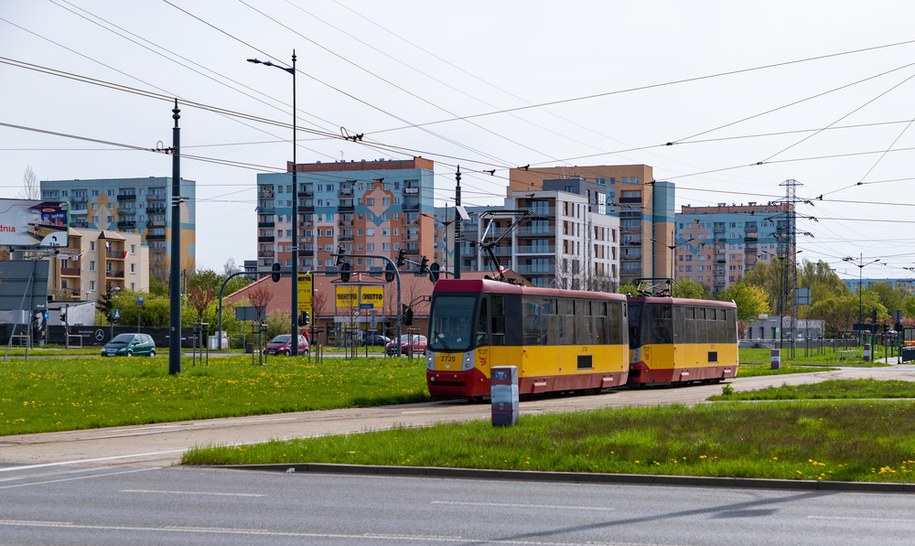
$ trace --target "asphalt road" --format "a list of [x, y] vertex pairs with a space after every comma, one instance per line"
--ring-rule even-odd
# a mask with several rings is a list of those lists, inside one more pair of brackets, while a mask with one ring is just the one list
[[[39, 466], [53, 465], [108, 466], [115, 464], [128, 464], [133, 466], [160, 467], [178, 463], [182, 452], [195, 446], [257, 443], [271, 440], [385, 429], [394, 426], [425, 426], [440, 422], [490, 418], [490, 405], [461, 402], [433, 402], [429, 403], [324, 411], [303, 412], [86, 430], [0, 437], [0, 464]], [[520, 417], [550, 412], [572, 411], [595, 408], [678, 403], [683, 404], [702, 403], [708, 396], [721, 393], [721, 385], [697, 386], [614, 391], [599, 395], [553, 398], [521, 402]], [[810, 383], [830, 378], [872, 378], [915, 380], [915, 367], [906, 365], [881, 368], [849, 368], [831, 372], [740, 378], [728, 382], [737, 391], [758, 389], [773, 385]]]
[[0, 472], [0, 544], [122, 545], [126, 544], [269, 545], [407, 545], [411, 544], [600, 545], [620, 544], [719, 545], [852, 544], [881, 546], [911, 544], [915, 529], [911, 495], [780, 490], [763, 490], [457, 479], [269, 473], [182, 468], [95, 467], [85, 468], [50, 467], [11, 469]]

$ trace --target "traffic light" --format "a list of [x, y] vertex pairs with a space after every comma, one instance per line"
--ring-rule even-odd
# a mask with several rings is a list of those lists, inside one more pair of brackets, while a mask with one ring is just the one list
[[413, 312], [412, 308], [408, 305], [402, 303], [402, 307], [401, 322], [402, 324], [408, 326], [412, 325], [413, 319]]
[[281, 276], [280, 271], [281, 267], [279, 263], [273, 263], [272, 268], [272, 281], [275, 282], [275, 283], [279, 281]]
[[341, 281], [345, 283], [345, 282], [349, 282], [352, 268], [351, 264], [347, 262], [343, 262], [340, 266], [340, 273]]
[[405, 263], [406, 259], [406, 253], [405, 249], [401, 248], [399, 251], [397, 259], [397, 269], [401, 269]]
[[440, 265], [436, 262], [429, 267], [429, 278], [432, 283], [436, 283], [439, 278], [441, 271]]
[[343, 261], [344, 248], [342, 246], [338, 246], [336, 256], [337, 256], [336, 263], [337, 266], [342, 266], [344, 262]]
[[428, 272], [429, 268], [428, 267], [428, 259], [426, 256], [422, 256], [419, 270], [420, 274]]
[[310, 316], [308, 311], [302, 310], [298, 318], [298, 326], [307, 326], [310, 322]]

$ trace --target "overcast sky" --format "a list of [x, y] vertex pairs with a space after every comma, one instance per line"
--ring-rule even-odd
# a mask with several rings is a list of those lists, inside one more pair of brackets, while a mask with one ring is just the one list
[[[502, 204], [509, 167], [644, 163], [653, 166], [655, 178], [676, 183], [677, 206], [763, 202], [785, 197], [784, 180], [798, 180], [797, 196], [811, 201], [799, 206], [798, 228], [799, 259], [829, 261], [842, 277], [858, 278], [859, 268], [842, 261], [847, 256], [882, 262], [863, 268], [864, 278], [911, 277], [915, 259], [915, 129], [909, 126], [915, 116], [915, 4], [909, 1], [640, 2], [568, 1], [168, 0], [0, 0], [0, 197], [18, 197], [27, 167], [41, 179], [171, 176], [171, 157], [141, 149], [171, 146], [172, 96], [181, 99], [182, 177], [197, 181], [197, 265], [219, 271], [230, 257], [238, 264], [256, 255], [255, 185], [257, 172], [280, 172], [291, 157], [291, 75], [245, 61], [252, 57], [287, 64], [297, 50], [298, 162], [399, 158], [419, 155], [436, 160], [436, 206], [452, 198], [454, 166], [461, 164], [464, 204]], [[363, 143], [345, 142], [340, 134], [364, 133]]]

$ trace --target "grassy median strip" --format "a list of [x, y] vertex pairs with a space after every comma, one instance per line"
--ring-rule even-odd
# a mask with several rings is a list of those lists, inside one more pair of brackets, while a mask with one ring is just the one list
[[575, 413], [523, 416], [513, 427], [495, 427], [484, 421], [296, 440], [241, 446], [216, 446], [191, 450], [182, 457], [185, 464], [249, 464], [318, 462], [322, 463], [420, 466], [582, 472], [654, 474], [857, 481], [911, 481], [915, 473], [915, 401], [852, 401], [844, 400], [747, 403], [725, 402], [692, 407], [666, 406], [651, 408], [606, 409]]
[[724, 394], [710, 397], [710, 400], [789, 400], [812, 399], [899, 399], [906, 398], [915, 399], [915, 382], [897, 380], [850, 379], [846, 380], [828, 380], [812, 384], [792, 386], [787, 385], [743, 392], [734, 392], [728, 388]]
[[251, 355], [209, 358], [209, 365], [192, 365], [188, 358], [183, 361], [182, 373], [169, 376], [167, 358], [119, 357], [31, 358], [27, 361], [14, 359], [0, 364], [0, 435], [56, 431], [186, 420], [379, 405], [424, 401], [429, 398], [425, 383], [424, 359], [362, 358], [355, 360], [327, 357], [321, 365], [306, 358], [269, 357], [266, 365], [253, 365]]

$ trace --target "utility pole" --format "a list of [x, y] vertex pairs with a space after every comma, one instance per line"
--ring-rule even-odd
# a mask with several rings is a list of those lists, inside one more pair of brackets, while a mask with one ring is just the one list
[[173, 110], [174, 125], [173, 129], [172, 168], [172, 201], [170, 255], [169, 295], [170, 301], [169, 342], [169, 373], [173, 375], [181, 372], [181, 328], [180, 241], [181, 219], [180, 208], [182, 200], [180, 196], [180, 129], [178, 123], [180, 116], [177, 99], [175, 99], [175, 106]]
[[462, 261], [461, 250], [461, 239], [462, 219], [459, 212], [461, 205], [461, 188], [460, 184], [461, 176], [460, 167], [458, 164], [455, 178], [456, 182], [455, 193], [456, 213], [455, 217], [454, 248], [455, 261], [454, 266], [454, 279], [461, 279], [461, 265]]

